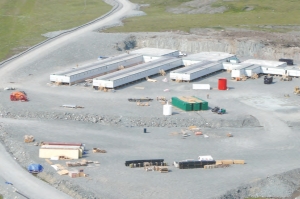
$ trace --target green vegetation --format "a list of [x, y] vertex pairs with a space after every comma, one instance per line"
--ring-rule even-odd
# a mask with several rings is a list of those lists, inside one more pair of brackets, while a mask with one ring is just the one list
[[[191, 28], [224, 28], [229, 27], [238, 28], [263, 29], [259, 26], [270, 25], [280, 26], [283, 25], [300, 25], [300, 0], [241, 0], [227, 1], [219, 0], [211, 5], [214, 8], [224, 6], [228, 9], [224, 13], [212, 14], [173, 14], [166, 11], [167, 8], [174, 8], [187, 1], [188, 0], [131, 0], [132, 2], [142, 4], [150, 4], [150, 7], [144, 7], [143, 11], [148, 15], [139, 17], [129, 18], [125, 20], [125, 26], [112, 28], [105, 32], [148, 32], [178, 30], [189, 32]], [[279, 29], [273, 29], [270, 31], [282, 31]]]
[[40, 35], [48, 32], [69, 29], [83, 24], [99, 17], [110, 10], [111, 6], [105, 3], [101, 0], [26, 0], [0, 0], [0, 61], [22, 51], [31, 46], [45, 40], [45, 37]]
[[0, 199], [3, 199], [3, 197], [0, 193]]

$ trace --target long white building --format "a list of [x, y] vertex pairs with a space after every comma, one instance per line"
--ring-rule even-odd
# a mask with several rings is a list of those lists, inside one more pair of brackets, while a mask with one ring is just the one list
[[196, 79], [221, 70], [223, 69], [222, 63], [217, 62], [205, 61], [201, 61], [197, 63], [195, 63], [193, 64], [170, 72], [170, 79], [174, 80], [178, 80], [189, 81]]
[[93, 85], [94, 87], [98, 87], [115, 88], [134, 81], [147, 77], [157, 74], [162, 70], [166, 71], [180, 66], [182, 65], [182, 60], [178, 58], [165, 57], [161, 57], [161, 58], [141, 64], [109, 74], [96, 78], [93, 79]]
[[80, 67], [66, 71], [51, 74], [50, 77], [50, 81], [53, 82], [58, 82], [70, 84], [70, 85], [79, 82], [99, 76], [105, 73], [111, 72], [116, 70], [120, 68], [132, 66], [137, 64], [144, 63], [144, 59], [142, 55], [134, 54], [122, 54], [120, 55], [101, 60], [98, 61], [93, 63], [86, 64]]

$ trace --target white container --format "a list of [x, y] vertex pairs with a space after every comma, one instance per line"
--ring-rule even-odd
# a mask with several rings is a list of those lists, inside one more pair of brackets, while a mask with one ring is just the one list
[[167, 116], [172, 115], [172, 105], [169, 105], [168, 103], [165, 105], [163, 105], [163, 115]]
[[213, 160], [212, 156], [208, 155], [204, 156], [199, 156], [198, 159], [200, 161], [204, 160], [208, 161], [212, 161]]

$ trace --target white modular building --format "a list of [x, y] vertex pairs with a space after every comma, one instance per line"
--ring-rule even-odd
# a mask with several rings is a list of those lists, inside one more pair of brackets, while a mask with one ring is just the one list
[[286, 71], [284, 67], [275, 67], [261, 66], [261, 70], [263, 74], [279, 75], [286, 75]]
[[144, 63], [144, 59], [142, 55], [134, 54], [129, 54], [125, 53], [127, 54], [123, 54], [116, 56], [112, 57], [97, 61], [97, 62], [86, 64], [80, 67], [66, 71], [51, 74], [50, 77], [50, 81], [53, 82], [58, 82], [70, 84], [70, 85], [79, 82], [99, 76], [105, 73], [106, 73], [117, 70], [121, 67], [129, 67], [137, 64]]
[[178, 57], [179, 55], [179, 51], [177, 50], [168, 49], [152, 48], [141, 48], [141, 49], [130, 51], [130, 54], [139, 54], [144, 56], [157, 57], [165, 56], [170, 57]]
[[255, 74], [259, 74], [262, 73], [261, 66], [255, 64], [251, 66], [246, 68], [245, 71], [245, 76], [251, 77], [251, 76]]
[[231, 73], [231, 77], [235, 77], [234, 78], [243, 76], [244, 74], [246, 77], [247, 73], [246, 75], [246, 69], [249, 67], [253, 66], [253, 64], [245, 63], [240, 63], [239, 66], [233, 69], [232, 69]]
[[297, 68], [292, 67], [288, 67], [286, 72], [287, 74], [286, 75], [294, 77], [300, 77], [300, 70]]
[[177, 80], [190, 81], [204, 76], [218, 71], [223, 69], [222, 63], [217, 62], [205, 61], [201, 61], [199, 62], [183, 68], [178, 69], [174, 71], [171, 71], [170, 75], [170, 79]]
[[267, 67], [286, 67], [287, 65], [287, 63], [285, 62], [274, 61], [268, 60], [260, 60], [254, 59], [250, 59], [245, 61], [242, 63], [247, 63], [254, 64]]
[[161, 58], [141, 64], [125, 69], [112, 73], [96, 78], [93, 79], [93, 85], [94, 87], [98, 87], [115, 88], [134, 81], [153, 75], [158, 74], [160, 70], [164, 70], [165, 71], [178, 67], [182, 65], [182, 60], [177, 58], [165, 57], [161, 57]]
[[192, 54], [187, 56], [181, 59], [185, 60], [202, 61], [207, 60], [205, 61], [220, 62], [230, 62], [230, 60], [238, 60], [235, 55], [223, 52], [199, 52], [201, 53]]

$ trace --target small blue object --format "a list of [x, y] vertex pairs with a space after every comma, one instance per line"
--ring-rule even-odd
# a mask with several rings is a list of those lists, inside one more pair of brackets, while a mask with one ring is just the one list
[[6, 181], [5, 183], [7, 184], [14, 185], [12, 183]]
[[31, 173], [39, 173], [43, 171], [43, 166], [39, 164], [32, 164], [28, 166], [28, 171]]

